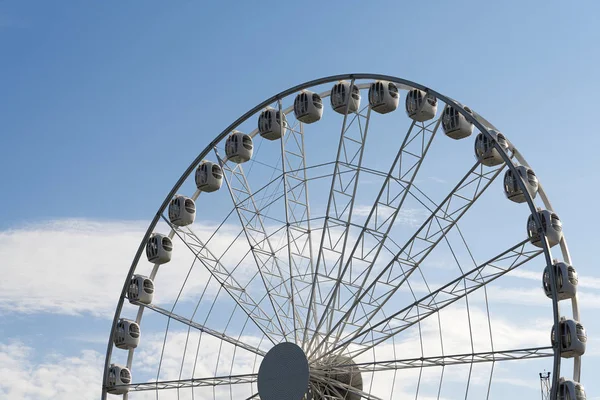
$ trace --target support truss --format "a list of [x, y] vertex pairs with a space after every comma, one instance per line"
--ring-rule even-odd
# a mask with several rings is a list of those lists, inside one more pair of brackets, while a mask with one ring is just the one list
[[130, 391], [164, 390], [171, 389], [180, 389], [198, 387], [209, 387], [240, 384], [249, 384], [257, 382], [257, 374], [246, 374], [242, 375], [237, 375], [217, 377], [195, 378], [184, 380], [177, 380], [139, 383], [135, 383], [128, 385], [117, 385], [113, 387], [116, 389], [126, 386], [128, 386]]
[[[346, 311], [342, 319], [346, 321], [347, 337], [360, 335], [371, 324], [371, 320], [381, 311], [383, 307], [447, 234], [489, 186], [500, 173], [505, 165], [485, 171], [482, 164], [476, 163], [450, 193], [425, 221], [417, 231], [397, 253], [369, 285], [358, 293], [354, 302]], [[327, 343], [333, 349], [327, 352], [335, 351], [343, 345]], [[357, 314], [357, 309], [365, 311]]]
[[155, 305], [151, 304], [146, 304], [135, 302], [134, 304], [150, 309], [172, 319], [180, 322], [200, 331], [238, 347], [244, 349], [260, 356], [264, 356], [266, 353], [259, 349], [249, 345], [235, 338], [229, 336], [222, 332], [209, 328], [204, 325], [186, 318]]
[[518, 268], [544, 252], [540, 248], [534, 248], [529, 244], [529, 240], [524, 240], [445, 285], [377, 323], [366, 330], [346, 339], [335, 347], [343, 349], [351, 345], [358, 347], [350, 352], [355, 356], [364, 352], [385, 341], [451, 304], [486, 285], [512, 270]]
[[371, 372], [420, 368], [429, 367], [441, 367], [453, 365], [503, 361], [520, 360], [553, 357], [554, 353], [552, 346], [541, 347], [498, 351], [482, 352], [440, 356], [380, 361], [367, 362], [348, 365], [340, 365], [324, 369], [325, 372], [342, 373], [358, 368]]
[[[389, 234], [409, 192], [440, 124], [441, 118], [426, 125], [422, 123], [418, 124], [413, 121], [382, 185], [366, 220], [338, 279], [334, 288], [334, 294], [327, 305], [326, 309], [331, 310], [336, 307], [342, 309], [357, 296], [361, 289], [367, 284], [370, 273], [388, 239]], [[345, 319], [339, 319], [322, 340], [320, 344], [327, 343], [328, 337], [333, 337], [335, 343], [339, 339], [346, 326]], [[334, 299], [346, 299], [342, 306], [332, 304]], [[335, 312], [329, 312], [331, 318]], [[344, 293], [337, 293], [342, 289]]]
[[[340, 279], [339, 275], [341, 271], [352, 217], [355, 198], [368, 130], [371, 110], [368, 106], [366, 116], [359, 112], [355, 114], [348, 114], [348, 106], [343, 121], [342, 128], [326, 212], [312, 285], [311, 296], [311, 304], [305, 324], [303, 344], [312, 336], [305, 350], [309, 349], [315, 344], [314, 340], [318, 338], [318, 326], [321, 326], [327, 315], [324, 311], [317, 326], [311, 327], [310, 314], [318, 315], [321, 310], [317, 310], [317, 303], [321, 305], [328, 304], [333, 295], [333, 284]], [[354, 84], [353, 80], [350, 87]]]
[[[294, 341], [298, 343], [298, 333], [307, 317], [310, 306], [310, 296], [314, 272], [312, 243], [311, 236], [310, 213], [306, 167], [306, 158], [304, 140], [304, 123], [297, 121], [294, 125], [287, 129], [281, 140], [282, 164], [284, 189], [287, 235], [287, 242], [292, 310], [295, 314], [293, 319], [294, 323]], [[278, 110], [283, 114], [280, 101]]]
[[223, 288], [273, 344], [275, 344], [285, 340], [285, 336], [278, 325], [274, 322], [272, 317], [262, 309], [258, 303], [247, 293], [247, 287], [240, 284], [234, 277], [231, 271], [226, 268], [221, 262], [196, 235], [189, 227], [176, 227], [171, 225], [180, 239], [190, 250], [194, 255], [205, 267]]
[[217, 152], [217, 157], [224, 172], [224, 177], [236, 211], [256, 264], [257, 268], [273, 310], [273, 316], [280, 327], [286, 341], [288, 333], [293, 332], [294, 322], [294, 312], [292, 304], [292, 297], [288, 286], [284, 284], [289, 278], [284, 268], [280, 265], [274, 248], [266, 231], [262, 216], [241, 164], [235, 164], [233, 168], [220, 157]]

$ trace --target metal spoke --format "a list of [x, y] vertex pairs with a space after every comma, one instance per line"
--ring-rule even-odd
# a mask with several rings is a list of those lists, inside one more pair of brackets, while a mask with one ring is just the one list
[[[401, 209], [430, 146], [440, 125], [441, 118], [428, 125], [422, 124], [416, 128], [417, 123], [413, 121], [395, 158], [374, 202], [370, 212], [363, 226], [334, 288], [334, 294], [327, 305], [327, 309], [333, 308], [332, 301], [339, 290], [343, 288], [347, 290], [346, 297], [350, 299], [355, 298], [368, 281], [370, 273], [384, 247], [397, 216]], [[325, 336], [315, 351], [326, 343], [335, 330], [334, 342], [336, 342], [346, 327], [346, 319], [340, 319]], [[340, 284], [350, 270], [349, 283], [358, 285], [355, 291], [352, 286]], [[357, 273], [353, 268], [359, 271], [366, 271], [366, 273]], [[433, 130], [429, 127], [434, 124]]]
[[244, 374], [242, 375], [225, 376], [217, 377], [195, 378], [183, 380], [176, 380], [151, 382], [133, 383], [129, 385], [116, 385], [115, 388], [119, 388], [124, 386], [128, 386], [130, 391], [164, 390], [173, 389], [178, 389], [200, 387], [210, 387], [227, 385], [246, 384], [256, 383], [258, 375], [256, 374]]
[[499, 351], [493, 351], [439, 356], [411, 358], [405, 359], [367, 362], [348, 365], [339, 365], [327, 368], [326, 372], [334, 372], [343, 373], [357, 367], [364, 370], [377, 372], [395, 370], [412, 369], [430, 367], [443, 367], [453, 365], [503, 361], [520, 360], [553, 357], [554, 354], [552, 346], [547, 346]]
[[[294, 341], [299, 344], [298, 331], [302, 326], [307, 316], [310, 305], [310, 290], [314, 273], [313, 260], [312, 236], [310, 220], [310, 213], [306, 166], [306, 158], [304, 140], [304, 124], [297, 120], [299, 128], [297, 131], [293, 126], [286, 130], [285, 134], [281, 139], [281, 148], [287, 234], [287, 246], [292, 310], [294, 314], [293, 320], [294, 324]], [[281, 100], [278, 104], [280, 114], [283, 121], [283, 114]]]
[[283, 284], [287, 279], [277, 257], [265, 228], [264, 222], [241, 164], [237, 164], [232, 168], [223, 160], [215, 149], [215, 153], [224, 172], [224, 178], [232, 200], [252, 253], [259, 273], [273, 310], [275, 319], [285, 340], [287, 340], [287, 334], [293, 331], [294, 324], [290, 301], [291, 297], [288, 286]]
[[[357, 336], [369, 326], [370, 322], [410, 276], [490, 185], [500, 173], [504, 166], [498, 167], [487, 172], [483, 172], [483, 167], [478, 161], [447, 196], [407, 242], [369, 285], [359, 291], [355, 301], [346, 311], [343, 318], [347, 324], [355, 329], [350, 333]], [[364, 314], [355, 313], [356, 308], [364, 304], [370, 311]], [[335, 345], [327, 353], [333, 352], [343, 345]], [[378, 304], [373, 306], [374, 299], [378, 299]], [[435, 228], [435, 224], [442, 227], [439, 229]], [[346, 341], [344, 346], [350, 344]]]
[[[311, 297], [311, 303], [316, 302], [315, 298], [317, 290], [340, 279], [341, 266], [343, 261], [350, 228], [349, 224], [352, 220], [354, 203], [369, 125], [371, 110], [368, 106], [366, 118], [359, 114], [354, 114], [353, 120], [347, 125], [350, 100], [348, 102], [344, 116], [340, 138], [326, 212], [312, 286]], [[327, 313], [323, 312], [312, 336], [305, 350], [311, 349], [318, 337], [319, 328], [327, 318]], [[316, 304], [308, 312], [304, 335], [303, 344], [307, 343], [311, 312], [317, 313]], [[331, 298], [336, 296], [331, 289], [325, 296], [319, 291], [321, 304], [327, 304]], [[361, 118], [365, 118], [365, 126], [363, 130], [361, 123]], [[355, 121], [359, 129], [350, 129]], [[336, 261], [325, 261], [328, 256], [334, 258]], [[351, 81], [350, 88], [354, 86], [354, 80]]]
[[270, 315], [263, 310], [247, 292], [246, 287], [243, 286], [236, 280], [231, 271], [226, 268], [221, 262], [198, 237], [192, 230], [186, 227], [176, 229], [176, 234], [187, 247], [191, 250], [194, 255], [207, 269], [216, 280], [231, 297], [250, 318], [254, 323], [267, 337], [274, 344], [281, 341], [284, 337], [278, 326], [274, 324]]
[[[386, 318], [373, 325], [368, 329], [346, 337], [343, 342], [334, 346], [330, 353], [340, 353], [351, 344], [356, 346], [360, 345], [360, 348], [349, 352], [355, 357], [394, 336], [422, 320], [464, 297], [470, 293], [488, 284], [503, 275], [543, 253], [543, 249], [529, 249], [529, 239], [521, 242], [443, 286]], [[368, 335], [377, 335], [368, 340]], [[499, 263], [509, 263], [505, 267]]]
[[267, 353], [259, 349], [249, 345], [239, 340], [229, 336], [222, 332], [217, 331], [199, 323], [176, 314], [158, 306], [151, 304], [146, 304], [135, 302], [134, 304], [147, 308], [166, 316], [171, 319], [178, 321], [191, 327], [214, 337], [261, 356], [263, 356]]

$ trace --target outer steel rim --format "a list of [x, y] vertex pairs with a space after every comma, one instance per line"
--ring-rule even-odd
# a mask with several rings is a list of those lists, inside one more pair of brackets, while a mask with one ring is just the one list
[[[330, 76], [306, 82], [287, 89], [269, 98], [251, 109], [236, 120], [225, 129], [205, 147], [186, 169], [167, 195], [154, 216], [138, 248], [126, 277], [117, 305], [113, 319], [107, 347], [102, 384], [102, 400], [107, 398], [106, 384], [113, 348], [113, 337], [123, 306], [129, 284], [140, 258], [144, 251], [145, 245], [171, 200], [185, 181], [194, 171], [197, 166], [212, 150], [219, 143], [234, 129], [269, 105], [295, 93], [307, 88], [341, 80], [381, 80], [393, 82], [409, 88], [416, 88], [432, 94], [446, 104], [455, 108], [482, 133], [493, 142], [495, 147], [510, 170], [518, 176], [516, 168], [510, 157], [503, 148], [496, 143], [491, 132], [496, 129], [491, 123], [471, 109], [473, 114], [468, 113], [460, 103], [425, 86], [414, 82], [393, 76], [367, 73], [355, 73]], [[554, 347], [554, 358], [552, 376], [552, 399], [556, 398], [560, 374], [561, 356], [560, 352]], [[517, 183], [525, 196], [526, 202], [535, 220], [537, 226], [541, 227], [541, 220], [537, 213], [537, 209], [533, 200], [521, 179], [517, 179]], [[554, 326], [558, 325], [560, 318], [559, 304], [556, 292], [552, 291], [552, 302]], [[545, 235], [541, 235], [544, 239], [542, 243], [546, 265], [552, 265], [553, 259], [549, 244]], [[561, 252], [565, 263], [572, 264], [566, 240], [563, 234], [560, 244]], [[554, 211], [540, 182], [538, 192], [545, 208], [550, 211]], [[580, 357], [576, 355], [574, 365], [573, 380], [580, 381], [581, 363]], [[578, 305], [577, 296], [571, 299], [573, 318], [580, 322], [580, 314]], [[508, 140], [510, 148], [521, 165], [530, 166], [512, 143]], [[553, 268], [549, 268], [551, 283], [552, 287], [556, 287], [556, 276]], [[127, 364], [131, 363], [131, 351]], [[144, 308], [140, 305], [140, 313]]]

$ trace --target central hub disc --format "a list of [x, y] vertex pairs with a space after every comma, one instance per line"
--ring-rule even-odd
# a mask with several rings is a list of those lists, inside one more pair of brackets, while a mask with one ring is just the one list
[[285, 342], [276, 345], [266, 354], [260, 366], [258, 374], [258, 390], [261, 400], [301, 400], [307, 392], [309, 380], [309, 367], [307, 357], [301, 348], [293, 343]]

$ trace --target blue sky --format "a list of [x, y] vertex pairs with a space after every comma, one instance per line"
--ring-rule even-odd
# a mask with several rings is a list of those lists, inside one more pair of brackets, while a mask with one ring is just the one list
[[[564, 223], [574, 263], [581, 275], [596, 283], [600, 275], [595, 269], [593, 213], [599, 179], [597, 150], [600, 144], [596, 126], [600, 30], [596, 24], [600, 6], [594, 1], [564, 2], [405, 2], [281, 2], [277, 3], [221, 2], [209, 5], [194, 1], [60, 2], [0, 1], [0, 133], [4, 149], [0, 162], [4, 175], [4, 196], [0, 196], [0, 235], [5, 239], [0, 252], [11, 261], [0, 268], [7, 278], [0, 283], [0, 353], [23, 371], [39, 371], [40, 366], [67, 362], [87, 366], [81, 371], [93, 386], [97, 365], [102, 359], [110, 322], [108, 316], [118, 298], [118, 289], [146, 225], [179, 175], [213, 137], [244, 112], [280, 90], [314, 78], [348, 72], [372, 72], [392, 75], [419, 82], [471, 106], [508, 134], [536, 171]], [[82, 284], [73, 277], [116, 283], [81, 301], [90, 305], [72, 306], [56, 287]], [[592, 338], [600, 327], [594, 317], [600, 307], [598, 286], [590, 289], [590, 306], [582, 301], [582, 316]], [[0, 395], [11, 394], [10, 398], [76, 398], [67, 392], [41, 390], [34, 393], [0, 385]], [[591, 356], [584, 359], [584, 382], [592, 399], [600, 388], [592, 379], [598, 372], [598, 350], [590, 349]], [[54, 277], [41, 305], [18, 297], [40, 290]], [[118, 249], [108, 255], [103, 254], [118, 234]], [[82, 392], [90, 398], [98, 397], [97, 386]]]

